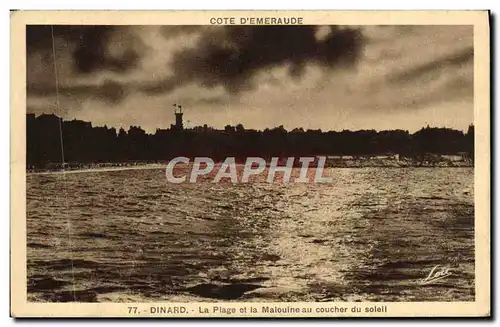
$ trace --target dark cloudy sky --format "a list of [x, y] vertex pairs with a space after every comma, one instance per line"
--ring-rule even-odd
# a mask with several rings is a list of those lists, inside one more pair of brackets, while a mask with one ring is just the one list
[[241, 123], [246, 127], [260, 129], [282, 125], [288, 129], [299, 127], [328, 130], [357, 129], [406, 129], [414, 131], [425, 125], [453, 127], [465, 130], [473, 120], [473, 26], [242, 26], [220, 27], [184, 26], [56, 26], [54, 31], [60, 102], [60, 112], [57, 108], [51, 29], [46, 26], [27, 26], [27, 111], [33, 113], [56, 113], [68, 119], [90, 120], [94, 125], [122, 126], [139, 125], [150, 132], [173, 124], [173, 103], [181, 103], [185, 109], [185, 122], [188, 127], [205, 124], [220, 128]]

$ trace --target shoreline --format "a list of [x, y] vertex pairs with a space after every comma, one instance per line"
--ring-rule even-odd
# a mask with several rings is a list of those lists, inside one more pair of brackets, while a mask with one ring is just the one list
[[[419, 162], [412, 160], [378, 159], [334, 159], [326, 162], [324, 167], [327, 168], [419, 168], [474, 168], [473, 162], [442, 160], [433, 162]], [[163, 162], [141, 162], [119, 163], [102, 163], [80, 164], [68, 165], [68, 168], [64, 169], [60, 166], [40, 168], [34, 168], [26, 169], [26, 174], [38, 174], [71, 173], [96, 172], [102, 172], [132, 170], [155, 169], [165, 169], [169, 161]], [[221, 165], [223, 161], [217, 161], [215, 165]], [[243, 166], [243, 162], [237, 162], [236, 165]], [[300, 168], [302, 165], [294, 165], [293, 168]], [[316, 165], [310, 165], [310, 168], [316, 168]], [[187, 166], [193, 165], [190, 162]], [[285, 164], [280, 162], [280, 166]], [[270, 167], [268, 162], [267, 167]]]

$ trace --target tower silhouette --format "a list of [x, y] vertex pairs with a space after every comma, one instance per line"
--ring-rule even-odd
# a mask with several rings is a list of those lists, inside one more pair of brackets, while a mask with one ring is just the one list
[[[176, 108], [174, 112], [175, 116], [175, 125], [172, 125], [172, 128], [178, 130], [183, 130], [183, 117], [182, 106], [180, 105], [174, 104], [173, 106]], [[179, 109], [179, 111], [176, 110]]]

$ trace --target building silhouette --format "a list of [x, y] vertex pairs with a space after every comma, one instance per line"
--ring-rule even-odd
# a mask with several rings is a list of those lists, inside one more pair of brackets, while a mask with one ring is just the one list
[[157, 129], [155, 133], [149, 134], [139, 126], [130, 126], [127, 132], [123, 127], [118, 130], [104, 126], [94, 126], [89, 122], [78, 120], [64, 121], [54, 114], [43, 114], [38, 116], [26, 114], [26, 158], [28, 168], [47, 168], [56, 163], [74, 166], [97, 163], [117, 163], [145, 161], [164, 161], [180, 156], [191, 158], [199, 156], [209, 157], [216, 161], [225, 160], [226, 157], [235, 157], [238, 162], [242, 162], [251, 156], [266, 158], [275, 157], [324, 156], [347, 156], [355, 158], [374, 157], [390, 153], [398, 157], [410, 158], [420, 163], [435, 155], [460, 155], [469, 160], [473, 160], [474, 152], [474, 125], [470, 126], [467, 132], [447, 128], [425, 127], [414, 133], [399, 129], [386, 131], [364, 130], [325, 131], [298, 128], [288, 131], [282, 126], [262, 130], [246, 129], [242, 124], [228, 125], [219, 130], [206, 125], [184, 127], [182, 107], [175, 105], [175, 122], [170, 129]]

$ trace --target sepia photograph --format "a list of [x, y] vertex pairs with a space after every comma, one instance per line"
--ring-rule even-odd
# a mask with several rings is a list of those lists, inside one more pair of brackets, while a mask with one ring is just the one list
[[11, 23], [20, 26], [16, 42], [24, 69], [16, 74], [20, 105], [12, 107], [14, 153], [12, 192], [19, 191], [11, 218], [13, 242], [22, 248], [12, 264], [16, 288], [24, 293], [23, 306], [61, 305], [58, 312], [71, 315], [68, 303], [101, 305], [93, 314], [106, 315], [106, 304], [122, 306], [109, 310], [111, 315], [140, 316], [274, 316], [398, 316], [398, 309], [391, 310], [391, 303], [407, 305], [405, 315], [411, 315], [412, 303], [449, 303], [447, 314], [489, 315], [489, 37], [487, 12], [466, 12], [430, 14], [408, 12], [392, 23], [381, 14], [350, 14], [341, 20], [339, 11], [316, 19], [320, 12], [213, 12], [156, 14], [148, 21], [115, 12], [107, 23], [104, 12], [87, 16], [60, 12], [52, 18], [36, 12], [20, 12], [11, 16]]

